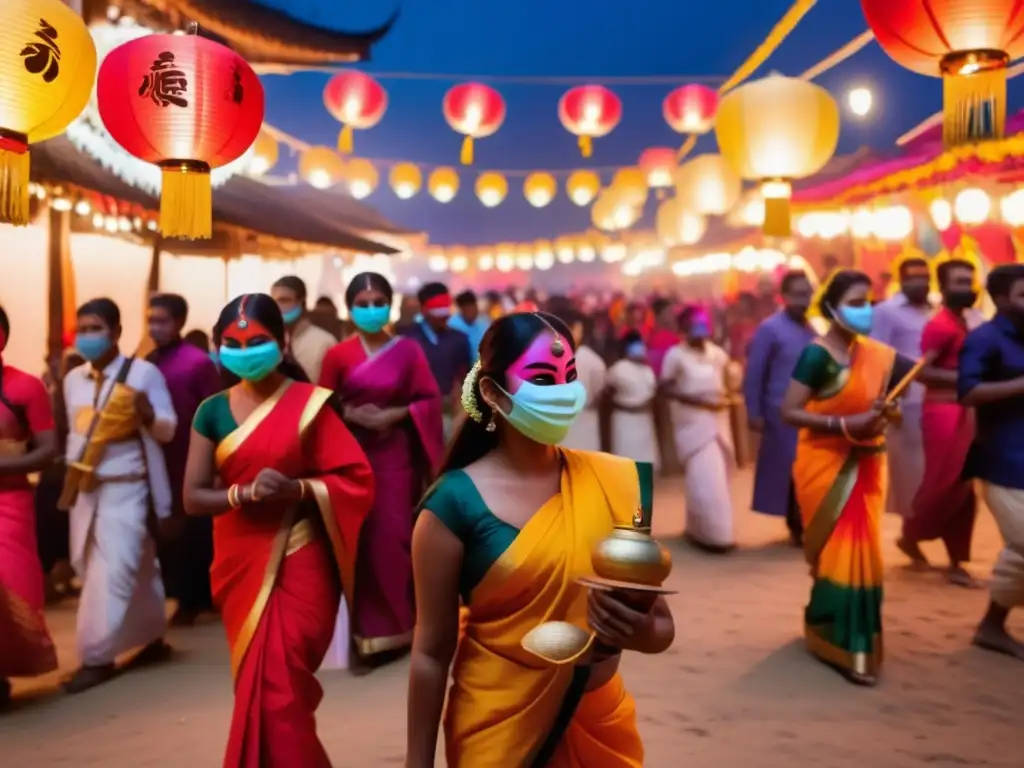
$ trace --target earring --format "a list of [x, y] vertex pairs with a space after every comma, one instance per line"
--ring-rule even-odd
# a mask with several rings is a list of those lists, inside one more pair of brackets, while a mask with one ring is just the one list
[[489, 421], [485, 428], [487, 432], [492, 433], [496, 430], [496, 426], [495, 417], [493, 410], [492, 411]]

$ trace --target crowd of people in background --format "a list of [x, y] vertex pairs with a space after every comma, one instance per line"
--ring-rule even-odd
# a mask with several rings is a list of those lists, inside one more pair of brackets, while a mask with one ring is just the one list
[[[228, 635], [237, 695], [226, 765], [255, 765], [268, 750], [292, 749], [309, 766], [328, 765], [311, 719], [321, 694], [314, 675], [326, 656], [337, 656], [355, 673], [366, 673], [415, 649], [411, 711], [434, 731], [411, 730], [410, 749], [431, 757], [458, 622], [473, 647], [462, 663], [484, 669], [508, 649], [472, 609], [479, 602], [498, 617], [518, 610], [487, 575], [535, 516], [548, 516], [545, 498], [565, 492], [563, 469], [573, 480], [572, 506], [625, 495], [647, 471], [682, 477], [688, 543], [708, 553], [727, 554], [737, 547], [731, 477], [748, 460], [751, 433], [759, 443], [751, 509], [781, 519], [813, 570], [803, 629], [809, 650], [855, 684], [874, 684], [883, 659], [881, 517], [886, 508], [904, 519], [898, 547], [918, 571], [933, 569], [920, 543], [941, 539], [949, 558], [943, 569], [951, 586], [979, 587], [968, 568], [979, 487], [1006, 543], [992, 576], [990, 608], [976, 629], [976, 645], [1024, 659], [1024, 646], [1005, 630], [1008, 612], [1024, 603], [1024, 265], [999, 266], [986, 276], [996, 315], [987, 321], [976, 310], [982, 278], [968, 261], [946, 260], [934, 274], [925, 259], [902, 261], [895, 296], [876, 302], [868, 275], [838, 269], [817, 292], [805, 272], [786, 272], [769, 295], [742, 294], [729, 303], [691, 304], [672, 296], [545, 296], [534, 290], [459, 294], [437, 281], [400, 300], [384, 276], [363, 272], [346, 287], [344, 320], [331, 298], [311, 302], [305, 283], [293, 275], [227, 304], [211, 333], [188, 328], [188, 304], [180, 295], [156, 294], [149, 302], [148, 335], [154, 349], [143, 357], [122, 348], [120, 310], [110, 299], [94, 298], [78, 308], [75, 346], [41, 379], [0, 363], [0, 704], [10, 693], [9, 677], [45, 674], [59, 662], [45, 623], [43, 603], [78, 596], [77, 647], [81, 665], [64, 686], [80, 694], [120, 673], [116, 658], [136, 650], [129, 667], [167, 660], [165, 599], [176, 601], [171, 624], [187, 628], [207, 612], [219, 612]], [[469, 710], [480, 705], [479, 670], [457, 665], [446, 734], [461, 759], [493, 756], [461, 732], [484, 727]], [[624, 648], [658, 653], [671, 641], [671, 617], [659, 602], [661, 621], [632, 646], [611, 627], [639, 619], [634, 606], [601, 597], [587, 609], [605, 639]], [[0, 354], [16, 326], [0, 309]], [[624, 754], [639, 750], [628, 728], [615, 736]], [[453, 552], [462, 566], [423, 572]], [[499, 673], [528, 678], [524, 664], [511, 663]], [[533, 471], [542, 487], [535, 500], [525, 489]], [[814, 311], [826, 322], [821, 334], [809, 318]], [[274, 511], [264, 518], [240, 513], [253, 508]], [[622, 459], [606, 465], [598, 450]], [[510, 732], [501, 748], [518, 749]]]

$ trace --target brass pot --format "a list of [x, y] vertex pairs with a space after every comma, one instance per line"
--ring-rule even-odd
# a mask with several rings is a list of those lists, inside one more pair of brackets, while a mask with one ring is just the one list
[[672, 570], [671, 555], [667, 549], [651, 537], [649, 529], [632, 526], [616, 526], [612, 534], [601, 542], [592, 554], [592, 565], [596, 575], [605, 579], [656, 587], [661, 586]]

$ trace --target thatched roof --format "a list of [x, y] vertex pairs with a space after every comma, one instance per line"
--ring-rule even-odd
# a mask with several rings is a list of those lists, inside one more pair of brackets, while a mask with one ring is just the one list
[[[396, 249], [372, 239], [372, 231], [393, 234], [403, 231], [369, 207], [333, 194], [308, 189], [301, 198], [294, 197], [286, 190], [272, 187], [243, 176], [236, 176], [214, 190], [213, 200], [215, 228], [218, 224], [232, 225], [259, 235], [332, 248], [370, 253], [394, 254]], [[157, 198], [125, 182], [86, 153], [80, 151], [64, 136], [33, 145], [31, 159], [31, 177], [36, 182], [62, 185], [100, 194], [154, 211], [159, 209]]]

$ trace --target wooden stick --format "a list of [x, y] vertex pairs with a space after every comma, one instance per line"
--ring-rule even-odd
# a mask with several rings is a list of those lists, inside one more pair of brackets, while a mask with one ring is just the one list
[[885, 398], [885, 404], [888, 405], [893, 403], [915, 379], [930, 361], [928, 357], [922, 357], [900, 381], [896, 385], [888, 394]]

